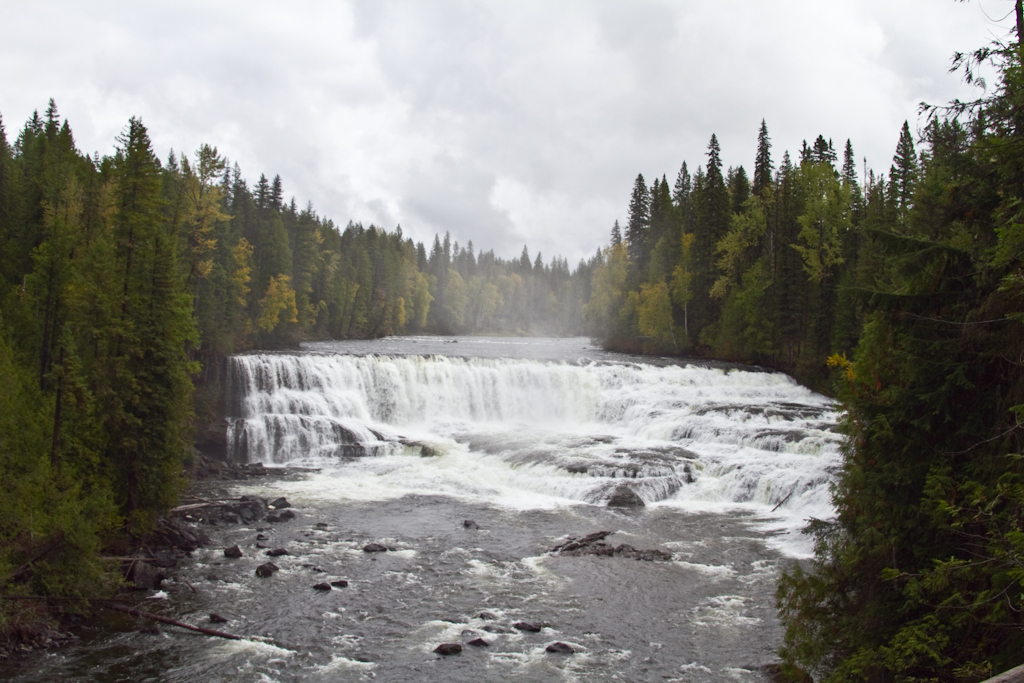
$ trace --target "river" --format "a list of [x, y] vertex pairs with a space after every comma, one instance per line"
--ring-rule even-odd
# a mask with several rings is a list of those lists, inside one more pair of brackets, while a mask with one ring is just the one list
[[[304, 475], [232, 483], [210, 495], [286, 497], [298, 517], [286, 523], [207, 527], [214, 543], [176, 567], [160, 592], [134, 593], [140, 608], [205, 626], [212, 611], [232, 620], [220, 628], [252, 638], [233, 643], [164, 627], [159, 635], [140, 632], [142, 623], [118, 614], [83, 624], [78, 644], [22, 661], [12, 680], [139, 681], [451, 681], [763, 681], [782, 638], [773, 603], [779, 572], [810, 553], [810, 541], [799, 532], [809, 518], [830, 516], [829, 483], [841, 460], [837, 405], [782, 374], [723, 365], [607, 354], [584, 339], [404, 337], [362, 342], [310, 342], [300, 352], [252, 354], [231, 358], [228, 440], [232, 459], [317, 469]], [[614, 531], [607, 542], [670, 552], [672, 560], [647, 562], [621, 557], [551, 555], [549, 551], [563, 539], [600, 530]], [[281, 569], [270, 578], [256, 578], [255, 567], [269, 559], [257, 544], [290, 552], [273, 560]], [[462, 654], [441, 657], [432, 650], [443, 642], [462, 642]], [[343, 579], [349, 586], [324, 592], [311, 589], [319, 581]], [[610, 498], [642, 498], [643, 507], [607, 507]], [[557, 640], [572, 646], [575, 654], [551, 654], [544, 647]], [[521, 620], [545, 625], [539, 633], [520, 632], [510, 626]], [[221, 548], [238, 544], [244, 557], [227, 560]], [[393, 548], [386, 552], [363, 552], [369, 542]], [[482, 637], [486, 647], [465, 646]]]

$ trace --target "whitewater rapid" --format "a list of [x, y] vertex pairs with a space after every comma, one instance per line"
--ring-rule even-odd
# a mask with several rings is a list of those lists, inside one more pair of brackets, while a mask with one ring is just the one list
[[780, 373], [702, 367], [615, 362], [576, 363], [513, 359], [304, 353], [243, 355], [231, 359], [231, 392], [235, 399], [228, 428], [229, 452], [235, 461], [348, 469], [357, 476], [343, 484], [335, 478], [323, 495], [392, 498], [414, 492], [469, 498], [523, 508], [568, 504], [605, 504], [625, 486], [648, 504], [708, 510], [744, 507], [762, 515], [770, 512], [779, 529], [795, 531], [809, 518], [831, 515], [829, 483], [840, 459], [841, 436], [837, 432], [838, 406]]

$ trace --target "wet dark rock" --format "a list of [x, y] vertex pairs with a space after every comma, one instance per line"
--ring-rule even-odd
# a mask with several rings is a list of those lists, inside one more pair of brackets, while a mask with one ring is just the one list
[[494, 613], [487, 611], [479, 613], [478, 617], [483, 620], [496, 620], [498, 617]]
[[612, 531], [598, 531], [587, 535], [581, 538], [569, 537], [565, 542], [554, 547], [549, 552], [556, 554], [567, 554], [593, 545], [604, 540], [605, 538], [613, 533]]
[[255, 547], [258, 549], [267, 549], [271, 547], [267, 545], [262, 543], [256, 543]]
[[668, 552], [656, 549], [636, 549], [626, 544], [623, 544], [615, 548], [613, 555], [643, 561], [668, 561], [672, 560], [672, 555]]
[[328, 528], [328, 524], [324, 522], [317, 522], [315, 526], [319, 529], [324, 529]]
[[481, 629], [490, 633], [501, 634], [507, 634], [512, 632], [508, 628], [497, 624], [488, 624], [484, 626]]
[[135, 559], [131, 564], [127, 573], [128, 580], [134, 583], [135, 589], [140, 590], [158, 590], [166, 575], [156, 567], [140, 559]]
[[296, 517], [296, 513], [291, 510], [285, 510], [280, 513], [279, 517], [280, 521], [290, 521]]
[[545, 652], [559, 654], [571, 654], [575, 653], [575, 649], [571, 646], [561, 641], [557, 641], [550, 644], [545, 648]]
[[173, 550], [166, 548], [161, 548], [153, 552], [153, 561], [156, 566], [163, 568], [171, 568], [177, 565], [177, 558]]
[[609, 531], [598, 531], [580, 538], [571, 537], [563, 543], [556, 546], [549, 552], [552, 554], [578, 556], [590, 555], [594, 556], [621, 557], [643, 561], [669, 561], [673, 558], [670, 552], [654, 549], [637, 549], [627, 544], [622, 544], [614, 547], [603, 540], [613, 532]]
[[243, 556], [243, 554], [239, 546], [236, 545], [231, 547], [224, 550], [224, 556], [228, 558], [233, 558], [237, 559]]
[[210, 623], [228, 623], [230, 620], [216, 613], [210, 613], [209, 618]]
[[270, 523], [278, 523], [282, 521], [281, 517], [276, 514], [271, 513], [266, 516], [266, 521]]
[[266, 555], [272, 557], [277, 557], [290, 555], [289, 551], [284, 548], [275, 548], [277, 549], [272, 549], [267, 552]]
[[516, 629], [523, 632], [531, 632], [533, 633], [542, 631], [542, 626], [539, 624], [527, 622], [517, 622], [512, 625]]
[[161, 547], [176, 548], [186, 552], [191, 552], [210, 543], [210, 539], [202, 532], [192, 526], [182, 519], [172, 518], [160, 518], [153, 533], [147, 538], [146, 543], [149, 547]]
[[151, 635], [162, 635], [161, 630], [157, 626], [153, 625], [149, 625], [143, 627], [139, 629], [139, 632], [144, 634]]
[[462, 649], [462, 645], [458, 643], [442, 643], [434, 649], [435, 653], [443, 655], [452, 655], [461, 653]]
[[326, 570], [318, 566], [312, 564], [306, 563], [299, 565], [315, 573], [326, 573]]
[[330, 584], [331, 585], [338, 588], [344, 588], [349, 586], [349, 581], [342, 579], [340, 580], [331, 581]]
[[371, 553], [386, 552], [393, 549], [378, 543], [369, 543], [363, 547], [363, 551], [367, 553]]
[[268, 504], [276, 510], [280, 510], [291, 507], [290, 503], [283, 497], [279, 497], [273, 501]]
[[490, 643], [482, 638], [476, 638], [466, 643], [471, 646], [478, 647], [486, 647], [490, 645]]
[[256, 540], [267, 540], [270, 538], [265, 534], [261, 533], [257, 533]]
[[643, 499], [630, 487], [624, 484], [618, 486], [613, 492], [607, 503], [607, 507], [630, 508], [636, 508], [645, 506]]
[[479, 529], [479, 526], [477, 522], [473, 520], [468, 519], [463, 521], [463, 527], [467, 529]]
[[272, 576], [275, 572], [279, 571], [279, 567], [271, 562], [267, 562], [257, 567], [255, 572], [257, 577], [264, 578]]
[[324, 582], [314, 584], [313, 589], [320, 591], [331, 591], [332, 587], [330, 583]]
[[208, 581], [215, 582], [220, 580], [218, 576], [215, 574], [211, 573], [206, 575], [205, 578]]
[[264, 518], [267, 513], [267, 500], [259, 496], [245, 495], [236, 500], [229, 500], [199, 505], [182, 506], [177, 512], [187, 518], [211, 525], [249, 523], [255, 522]]
[[465, 637], [468, 636], [473, 636], [477, 635], [477, 631], [476, 631], [472, 629], [463, 629], [461, 633], [461, 635]]

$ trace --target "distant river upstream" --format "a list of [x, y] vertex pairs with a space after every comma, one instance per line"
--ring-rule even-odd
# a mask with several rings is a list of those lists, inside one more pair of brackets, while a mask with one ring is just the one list
[[[86, 626], [81, 644], [32, 660], [14, 680], [237, 682], [348, 681], [581, 681], [763, 681], [782, 637], [774, 607], [774, 586], [780, 571], [811, 551], [800, 531], [809, 517], [830, 517], [829, 482], [840, 461], [837, 405], [779, 373], [605, 353], [585, 339], [405, 337], [371, 341], [309, 343], [300, 352], [241, 355], [231, 359], [230, 452], [235, 460], [317, 468], [317, 473], [230, 483], [222, 494], [288, 498], [297, 517], [287, 523], [206, 527], [215, 544], [175, 567], [161, 594], [136, 594], [140, 608], [209, 627], [210, 611], [229, 617], [224, 631], [274, 640], [223, 641], [162, 626], [160, 636], [139, 632], [142, 623], [117, 614]], [[606, 542], [671, 553], [668, 561], [641, 561], [624, 557], [551, 555], [549, 551], [567, 538], [601, 530], [614, 531]], [[269, 559], [256, 543], [291, 553], [273, 560], [281, 570], [269, 578], [256, 578], [255, 567]], [[432, 650], [444, 642], [463, 643], [462, 654], [441, 657]], [[312, 584], [341, 578], [349, 587], [315, 592]], [[545, 652], [555, 640], [570, 645], [574, 655]], [[238, 544], [245, 556], [227, 560], [221, 548]], [[539, 633], [517, 631], [516, 621], [544, 625]], [[608, 501], [644, 502], [642, 507], [608, 507]], [[363, 552], [369, 542], [392, 548], [385, 552]], [[488, 646], [467, 646], [478, 637]]]

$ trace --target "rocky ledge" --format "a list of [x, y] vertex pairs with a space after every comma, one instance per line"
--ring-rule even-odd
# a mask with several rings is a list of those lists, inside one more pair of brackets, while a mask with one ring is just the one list
[[569, 537], [563, 542], [551, 549], [549, 553], [553, 555], [584, 556], [588, 555], [612, 557], [621, 557], [643, 561], [670, 561], [672, 557], [671, 553], [656, 549], [637, 549], [627, 543], [616, 546], [607, 543], [603, 540], [614, 531], [598, 531], [582, 537]]

